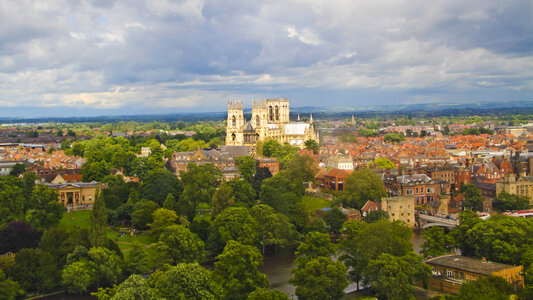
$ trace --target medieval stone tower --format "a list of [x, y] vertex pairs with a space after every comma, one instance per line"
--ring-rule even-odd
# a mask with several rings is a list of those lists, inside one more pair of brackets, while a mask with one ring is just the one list
[[226, 133], [226, 145], [243, 145], [243, 134], [242, 129], [244, 125], [243, 108], [242, 101], [234, 100], [236, 101], [229, 101], [228, 104], [227, 130]]

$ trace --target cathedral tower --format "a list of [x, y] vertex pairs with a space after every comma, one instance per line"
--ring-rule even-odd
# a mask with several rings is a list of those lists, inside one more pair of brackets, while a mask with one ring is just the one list
[[228, 104], [227, 129], [226, 132], [226, 145], [242, 145], [243, 141], [243, 135], [242, 130], [244, 126], [243, 108], [242, 101], [236, 100], [234, 101], [229, 101]]

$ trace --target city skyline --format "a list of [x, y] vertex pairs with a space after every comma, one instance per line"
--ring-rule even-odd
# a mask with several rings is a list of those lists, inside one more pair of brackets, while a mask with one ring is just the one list
[[348, 107], [426, 103], [460, 103], [478, 101], [531, 101], [533, 93], [533, 9], [529, 0], [506, 3], [487, 1], [338, 1], [331, 3], [320, 1], [273, 1], [266, 4], [235, 1], [130, 1], [126, 3], [94, 0], [77, 2], [65, 1], [28, 2], [4, 1], [0, 4], [0, 16], [3, 25], [0, 32], [0, 117], [49, 116], [121, 115], [224, 111], [229, 99], [243, 99], [289, 98], [293, 106], [329, 106]]

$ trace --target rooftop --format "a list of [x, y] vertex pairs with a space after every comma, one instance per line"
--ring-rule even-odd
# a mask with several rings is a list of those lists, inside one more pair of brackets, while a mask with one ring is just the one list
[[471, 272], [488, 276], [495, 272], [515, 267], [514, 266], [505, 264], [487, 261], [483, 261], [479, 259], [473, 258], [457, 255], [450, 255], [448, 256], [443, 256], [434, 258], [426, 261], [426, 263], [434, 265], [452, 268]]

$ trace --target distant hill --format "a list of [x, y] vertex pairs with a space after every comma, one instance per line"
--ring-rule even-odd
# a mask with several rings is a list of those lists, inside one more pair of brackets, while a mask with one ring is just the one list
[[[454, 116], [489, 115], [526, 114], [533, 114], [533, 101], [513, 101], [511, 102], [480, 102], [458, 103], [422, 103], [375, 106], [343, 107], [323, 107], [313, 106], [291, 107], [291, 118], [295, 117], [299, 114], [304, 118], [308, 118], [308, 114], [312, 113], [314, 118], [341, 118], [353, 115], [357, 117], [369, 117], [381, 115], [404, 115], [416, 117]], [[23, 118], [9, 117], [0, 117], [0, 123], [10, 123], [25, 122], [30, 123], [53, 122], [64, 122], [68, 123], [87, 122], [107, 122], [130, 121], [145, 122], [158, 121], [162, 122], [185, 121], [221, 120], [226, 118], [226, 111], [221, 112], [211, 112], [141, 115], [128, 115], [106, 116], [82, 117], [67, 117], [63, 118], [57, 117]], [[251, 108], [246, 108], [244, 111], [245, 118], [249, 118], [251, 113]]]

